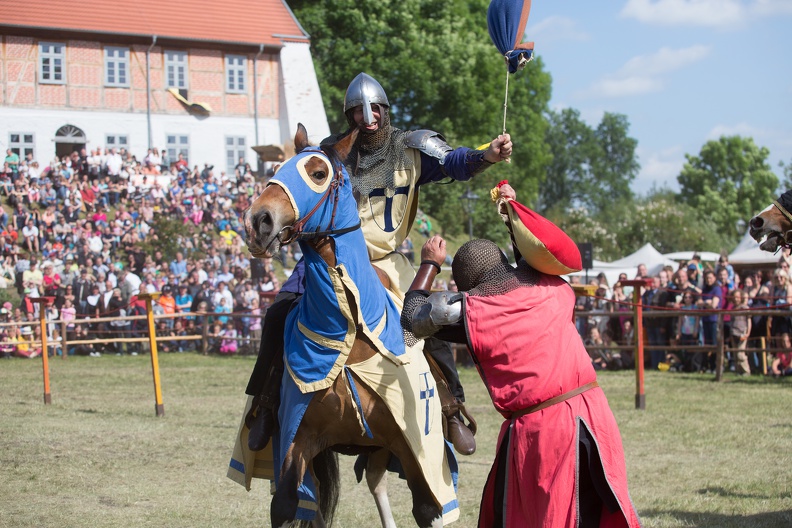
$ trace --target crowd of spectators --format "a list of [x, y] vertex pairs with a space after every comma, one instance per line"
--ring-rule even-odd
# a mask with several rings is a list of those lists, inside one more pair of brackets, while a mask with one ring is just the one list
[[[722, 330], [726, 350], [724, 367], [741, 375], [757, 374], [763, 371], [759, 355], [748, 348], [766, 348], [775, 350], [770, 356], [769, 374], [775, 376], [792, 375], [792, 282], [790, 278], [790, 252], [785, 249], [775, 268], [737, 273], [724, 253], [714, 265], [704, 265], [696, 254], [689, 262], [681, 262], [677, 269], [667, 266], [651, 277], [645, 265], [638, 265], [635, 279], [647, 279], [652, 285], [641, 289], [641, 302], [645, 314], [660, 310], [695, 311], [690, 314], [668, 317], [645, 316], [643, 320], [648, 345], [653, 348], [646, 354], [647, 368], [669, 371], [714, 372], [718, 334]], [[577, 328], [587, 345], [595, 368], [615, 370], [634, 367], [633, 351], [614, 347], [633, 345], [635, 339], [632, 312], [632, 289], [621, 283], [629, 278], [624, 272], [611, 288], [605, 275], [601, 273], [589, 283], [597, 288], [595, 295], [578, 297], [576, 309], [588, 315], [576, 317]], [[778, 315], [731, 314], [735, 310], [766, 309], [778, 308]], [[702, 346], [706, 348], [688, 351], [684, 349], [662, 349], [671, 346]], [[723, 319], [722, 328], [718, 322], [719, 311]], [[573, 283], [580, 282], [578, 277], [573, 277]]]
[[[0, 311], [3, 320], [27, 324], [3, 327], [0, 333], [0, 354], [30, 356], [41, 354], [23, 341], [36, 341], [39, 304], [30, 301], [39, 296], [54, 297], [55, 303], [46, 310], [48, 320], [124, 316], [144, 313], [144, 303], [136, 297], [141, 292], [163, 292], [154, 306], [155, 313], [202, 312], [217, 314], [208, 319], [213, 340], [228, 339], [230, 321], [236, 338], [255, 339], [261, 334], [257, 316], [280, 287], [271, 260], [247, 259], [241, 216], [265, 184], [255, 178], [250, 166], [242, 158], [231, 173], [216, 170], [211, 164], [190, 167], [182, 155], [168, 161], [166, 152], [151, 148], [142, 160], [121, 148], [83, 150], [42, 165], [29, 155], [23, 160], [9, 150], [0, 175], [0, 198], [4, 206], [0, 213], [0, 288], [16, 288], [21, 300], [16, 306], [8, 301]], [[143, 336], [143, 328], [126, 320], [97, 324], [67, 324], [68, 341], [124, 335]], [[158, 320], [158, 334], [187, 335], [202, 331], [194, 318]], [[117, 344], [69, 346], [66, 353], [99, 356], [103, 351], [137, 353], [138, 349]], [[162, 216], [188, 226], [175, 236], [159, 237], [156, 220]], [[176, 351], [194, 348], [191, 341], [165, 341], [163, 349]], [[285, 266], [300, 256], [293, 247], [285, 247], [280, 257]], [[50, 343], [62, 341], [55, 324], [48, 325]], [[243, 311], [250, 317], [232, 318], [226, 314]], [[165, 259], [162, 251], [175, 249], [175, 258]], [[219, 343], [215, 348], [228, 353], [232, 347]], [[215, 321], [222, 325], [215, 333]]]

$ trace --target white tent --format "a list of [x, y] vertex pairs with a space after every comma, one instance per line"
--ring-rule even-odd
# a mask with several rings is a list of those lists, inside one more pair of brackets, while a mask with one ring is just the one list
[[750, 236], [750, 232], [748, 229], [740, 242], [728, 258], [731, 264], [756, 264], [765, 265], [777, 263], [781, 254], [775, 254], [761, 250], [759, 247], [759, 243]]
[[679, 261], [683, 260], [688, 261], [692, 259], [695, 254], [698, 254], [703, 262], [717, 262], [720, 256], [719, 253], [703, 251], [680, 251], [676, 252], [663, 254], [664, 257], [672, 260]]
[[646, 265], [649, 276], [654, 276], [666, 265], [671, 266], [676, 270], [678, 266], [677, 262], [663, 256], [651, 243], [647, 243], [637, 251], [627, 256], [610, 263], [611, 266], [633, 268], [632, 274], [627, 274], [630, 279], [634, 278], [639, 264], [644, 264]]
[[[620, 274], [625, 273], [630, 280], [636, 277], [638, 264], [646, 264], [649, 276], [655, 276], [666, 265], [670, 265], [676, 270], [678, 266], [676, 262], [670, 259], [666, 258], [650, 244], [647, 244], [630, 255], [609, 263], [593, 260], [593, 268], [588, 270], [588, 275], [589, 279], [596, 278], [599, 273], [604, 273], [610, 286], [616, 283]], [[586, 270], [571, 274], [582, 278], [586, 276]]]

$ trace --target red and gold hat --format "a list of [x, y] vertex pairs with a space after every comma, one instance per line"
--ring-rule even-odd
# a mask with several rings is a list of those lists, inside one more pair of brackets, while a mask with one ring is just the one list
[[[505, 209], [511, 224], [514, 243], [525, 261], [532, 267], [537, 270], [550, 275], [564, 275], [582, 270], [582, 261], [580, 252], [575, 242], [563, 231], [550, 221], [524, 205], [512, 199], [504, 199], [505, 203], [501, 210]], [[504, 180], [492, 191], [493, 198], [501, 194], [496, 190], [508, 182]]]

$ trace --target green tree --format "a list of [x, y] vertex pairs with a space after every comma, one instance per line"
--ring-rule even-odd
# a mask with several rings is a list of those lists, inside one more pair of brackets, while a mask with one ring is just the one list
[[779, 161], [779, 166], [783, 172], [783, 179], [780, 185], [779, 194], [782, 194], [788, 190], [792, 190], [792, 161], [789, 162], [791, 163], [787, 164]]
[[649, 242], [661, 253], [690, 250], [711, 251], [716, 252], [731, 249], [732, 241], [720, 231], [711, 218], [688, 205], [678, 203], [675, 193], [668, 190], [652, 190], [644, 197], [638, 199], [626, 209], [617, 209], [614, 216], [621, 219], [617, 234], [620, 245], [625, 254], [638, 249]]
[[[506, 67], [501, 56], [489, 38], [486, 21], [487, 0], [403, 0], [399, 2], [376, 0], [294, 0], [289, 3], [299, 21], [311, 36], [311, 50], [331, 129], [336, 132], [346, 129], [348, 125], [342, 111], [344, 94], [349, 82], [361, 71], [371, 74], [383, 85], [389, 97], [393, 125], [405, 130], [430, 129], [442, 133], [451, 145], [477, 147], [501, 133]], [[470, 184], [483, 197], [500, 179], [509, 179], [523, 200], [529, 203], [535, 199], [550, 155], [544, 141], [551, 79], [538, 58], [524, 70], [510, 77], [507, 129], [516, 144], [511, 164], [500, 163]], [[421, 208], [432, 216], [453, 235], [466, 230], [466, 220], [460, 213], [460, 197], [466, 188], [463, 184], [429, 185], [422, 188]], [[475, 230], [478, 236], [485, 236], [496, 216], [492, 207], [480, 200], [477, 205]]]
[[563, 210], [571, 206], [582, 207], [596, 215], [611, 208], [615, 204], [632, 200], [633, 196], [630, 187], [640, 168], [635, 155], [637, 140], [629, 136], [629, 123], [627, 117], [621, 114], [605, 113], [599, 125], [593, 130], [582, 120], [577, 109], [568, 108], [550, 115], [546, 140], [553, 156], [552, 161], [546, 165], [546, 179], [540, 192], [539, 209], [544, 212], [553, 209]]
[[[200, 234], [198, 229], [190, 222], [184, 223], [183, 219], [165, 214], [154, 215], [150, 234], [139, 244], [140, 248], [144, 253], [152, 255], [157, 250], [162, 251], [163, 257], [168, 263], [175, 258], [177, 252], [184, 251], [184, 248], [179, 242], [184, 239], [197, 238]], [[202, 255], [201, 251], [195, 255]]]
[[592, 161], [592, 179], [589, 183], [589, 192], [591, 201], [597, 211], [606, 211], [611, 204], [632, 200], [633, 196], [630, 185], [637, 175], [640, 168], [636, 158], [635, 151], [638, 143], [636, 139], [629, 137], [629, 121], [625, 115], [606, 112], [601, 121], [594, 132], [597, 148], [596, 155]]
[[736, 241], [742, 233], [738, 233], [738, 221], [746, 221], [774, 200], [779, 183], [778, 177], [773, 173], [767, 161], [769, 150], [754, 143], [753, 139], [736, 136], [723, 136], [719, 139], [708, 141], [697, 156], [686, 154], [686, 161], [678, 178], [680, 189], [680, 200], [696, 209], [702, 217], [710, 218], [722, 234], [732, 241]]
[[539, 192], [537, 209], [543, 213], [553, 209], [564, 211], [576, 204], [587, 204], [587, 187], [585, 183], [591, 179], [590, 169], [592, 160], [596, 154], [595, 138], [592, 129], [581, 119], [579, 110], [567, 108], [557, 112], [550, 112], [545, 139], [553, 159], [546, 165], [546, 178]]

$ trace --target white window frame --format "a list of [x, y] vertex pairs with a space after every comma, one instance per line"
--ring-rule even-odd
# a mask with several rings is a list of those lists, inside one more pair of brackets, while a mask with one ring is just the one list
[[175, 163], [178, 159], [179, 153], [183, 153], [185, 160], [189, 165], [190, 155], [190, 144], [189, 135], [177, 133], [166, 133], [166, 148], [168, 159]]
[[[129, 62], [130, 52], [129, 48], [123, 47], [108, 46], [104, 48], [104, 82], [105, 86], [116, 87], [130, 87], [130, 73]], [[112, 71], [115, 78], [111, 79], [111, 71]], [[123, 74], [124, 80], [120, 80]]]
[[[38, 48], [39, 52], [38, 69], [38, 77], [39, 83], [46, 84], [66, 84], [66, 44], [55, 42], [40, 42]], [[58, 79], [56, 70], [59, 66], [60, 70], [60, 76]]]
[[234, 174], [234, 169], [240, 157], [247, 159], [246, 155], [247, 151], [246, 143], [247, 143], [245, 136], [225, 136], [225, 147], [227, 167], [226, 172], [229, 176]]
[[[105, 134], [105, 148], [116, 148], [118, 149], [123, 148], [129, 151], [129, 139], [128, 135], [124, 134]], [[122, 139], [125, 140], [123, 144], [119, 141]]]
[[165, 76], [166, 88], [189, 89], [188, 62], [188, 54], [184, 51], [167, 50], [164, 52], [165, 62]]
[[[31, 132], [17, 132], [9, 132], [8, 148], [14, 152], [19, 156], [20, 161], [25, 159], [28, 152], [33, 153], [33, 159], [36, 159], [35, 152], [35, 134]], [[18, 136], [16, 141], [12, 140], [14, 136]]]
[[243, 55], [225, 55], [226, 82], [226, 93], [247, 93], [247, 57]]

